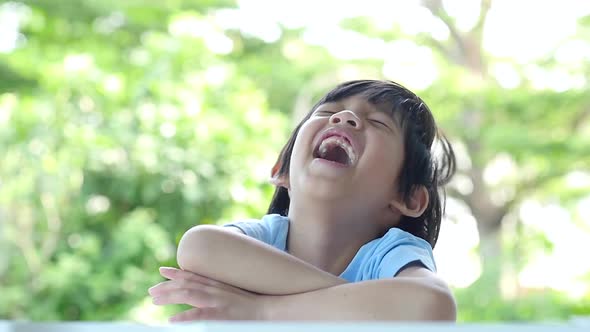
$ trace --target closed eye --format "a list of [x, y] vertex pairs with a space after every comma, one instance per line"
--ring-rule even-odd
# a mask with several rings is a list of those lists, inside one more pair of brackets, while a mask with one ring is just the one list
[[369, 121], [371, 121], [373, 123], [380, 125], [384, 127], [389, 128], [389, 126], [385, 123], [379, 120], [373, 119], [369, 119]]
[[316, 111], [315, 114], [318, 115], [330, 116], [336, 113], [336, 112], [324, 110], [320, 110], [322, 111]]

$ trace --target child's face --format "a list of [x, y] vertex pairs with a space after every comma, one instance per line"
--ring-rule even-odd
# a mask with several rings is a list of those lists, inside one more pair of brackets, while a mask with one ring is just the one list
[[404, 152], [403, 133], [398, 123], [391, 116], [359, 96], [352, 96], [336, 102], [322, 104], [301, 127], [296, 139], [291, 157], [289, 183], [291, 200], [297, 199], [297, 195], [316, 198], [318, 202], [324, 200], [337, 200], [345, 204], [352, 204], [357, 209], [372, 211], [384, 210], [390, 201], [398, 197], [397, 178], [402, 167]]

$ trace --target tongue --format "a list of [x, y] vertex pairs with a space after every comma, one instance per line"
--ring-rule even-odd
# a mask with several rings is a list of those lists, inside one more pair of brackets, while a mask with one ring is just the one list
[[349, 159], [348, 155], [344, 149], [339, 146], [333, 146], [329, 148], [328, 148], [326, 152], [322, 157], [324, 159], [335, 162], [345, 165], [348, 165], [349, 161]]

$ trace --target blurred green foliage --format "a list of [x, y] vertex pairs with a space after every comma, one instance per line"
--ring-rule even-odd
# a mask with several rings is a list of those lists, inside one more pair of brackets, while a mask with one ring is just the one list
[[114, 3], [33, 1], [28, 3], [3, 3], [2, 8], [22, 13], [26, 45], [0, 58], [2, 65], [10, 75], [4, 76], [0, 102], [1, 115], [0, 213], [2, 217], [3, 259], [0, 263], [1, 283], [0, 317], [40, 320], [93, 320], [125, 319], [129, 310], [145, 298], [147, 288], [159, 280], [157, 266], [175, 264], [175, 244], [183, 231], [198, 223], [207, 223], [262, 214], [272, 189], [265, 180], [286, 134], [287, 119], [282, 113], [270, 111], [265, 91], [259, 87], [254, 76], [243, 75], [232, 61], [207, 49], [201, 39], [168, 34], [168, 26], [184, 9], [186, 18], [207, 24], [202, 12], [210, 8], [208, 3], [190, 1], [152, 5], [148, 2], [125, 2], [125, 9]]
[[490, 292], [491, 284], [486, 285], [479, 281], [467, 288], [454, 290], [458, 301], [458, 320], [465, 322], [484, 321], [488, 322], [509, 321], [553, 321], [568, 320], [578, 316], [587, 316], [590, 310], [590, 302], [587, 298], [580, 301], [573, 301], [559, 292], [552, 290], [540, 290], [527, 294], [523, 294], [514, 298], [506, 299]]
[[[0, 2], [0, 12], [18, 17], [20, 35], [15, 35], [15, 48], [0, 54], [0, 238], [0, 319], [63, 320], [147, 320], [146, 314], [158, 316], [146, 301], [146, 289], [160, 280], [156, 267], [175, 264], [175, 246], [181, 234], [193, 225], [261, 216], [265, 211], [273, 188], [265, 181], [295, 117], [319, 95], [342, 79], [342, 67], [369, 76], [379, 76], [380, 60], [343, 62], [321, 47], [304, 44], [299, 30], [284, 30], [278, 41], [266, 42], [235, 29], [224, 29], [211, 18], [216, 9], [235, 6], [232, 1], [206, 0], [59, 1], [55, 0]], [[465, 68], [442, 65], [441, 78], [422, 93], [454, 140], [481, 139], [472, 157], [474, 164], [484, 166], [500, 152], [509, 154], [532, 176], [511, 184], [519, 194], [575, 201], [588, 192], [569, 190], [560, 183], [567, 172], [589, 165], [590, 136], [575, 126], [584, 124], [580, 110], [590, 104], [588, 90], [558, 93], [533, 91], [525, 86], [507, 98], [495, 82], [471, 85]], [[467, 290], [457, 290], [461, 321], [491, 320], [566, 319], [572, 314], [590, 314], [588, 297], [576, 303], [557, 293], [532, 294], [507, 302], [493, 290], [495, 281], [482, 280]], [[343, 27], [390, 41], [402, 37], [398, 28], [384, 33], [362, 18], [343, 21]], [[477, 126], [465, 127], [466, 111], [483, 105], [490, 111], [475, 119]], [[533, 247], [551, 247], [538, 236]], [[528, 181], [552, 174], [547, 182]]]

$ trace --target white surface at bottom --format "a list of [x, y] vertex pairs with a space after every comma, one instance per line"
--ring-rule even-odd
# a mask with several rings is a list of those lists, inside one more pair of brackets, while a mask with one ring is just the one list
[[164, 325], [144, 325], [135, 323], [117, 322], [37, 322], [0, 321], [0, 332], [94, 332], [115, 331], [138, 332], [172, 331], [177, 332], [269, 332], [273, 331], [288, 332], [298, 332], [302, 331], [311, 332], [388, 332], [393, 331], [416, 332], [436, 332], [473, 331], [496, 332], [590, 332], [590, 322], [584, 320], [568, 323], [550, 323], [544, 324], [534, 323], [530, 324], [524, 323], [457, 324], [443, 323], [368, 323], [358, 322], [354, 323], [334, 322], [310, 323], [280, 322], [202, 322]]

